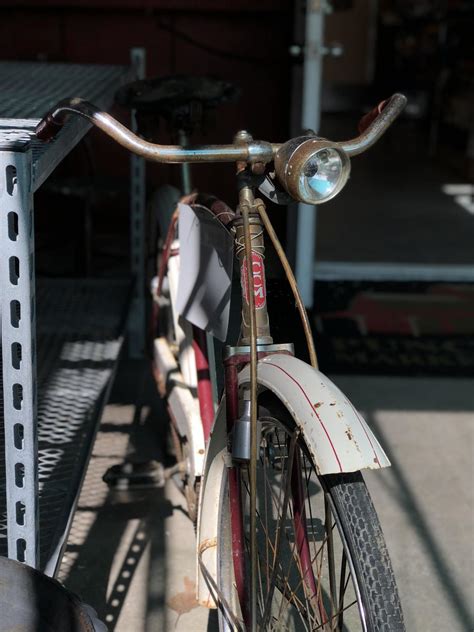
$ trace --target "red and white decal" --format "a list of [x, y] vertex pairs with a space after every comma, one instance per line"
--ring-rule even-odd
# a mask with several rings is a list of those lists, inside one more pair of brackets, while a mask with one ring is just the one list
[[[254, 289], [254, 294], [255, 308], [260, 309], [264, 308], [266, 304], [266, 296], [265, 273], [264, 260], [261, 254], [257, 252], [252, 252], [252, 266]], [[248, 305], [248, 286], [247, 261], [245, 258], [241, 267], [241, 281], [242, 291], [246, 302]]]

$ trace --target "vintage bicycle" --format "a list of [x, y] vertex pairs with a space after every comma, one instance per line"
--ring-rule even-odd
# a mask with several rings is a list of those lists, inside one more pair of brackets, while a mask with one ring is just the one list
[[[360, 471], [388, 467], [390, 462], [367, 424], [337, 386], [319, 371], [310, 325], [290, 266], [267, 213], [263, 196], [282, 204], [292, 199], [311, 204], [323, 204], [338, 194], [349, 180], [350, 159], [371, 147], [404, 109], [406, 97], [396, 93], [361, 120], [361, 134], [350, 141], [332, 142], [310, 132], [281, 144], [254, 140], [247, 131], [238, 132], [231, 144], [202, 146], [160, 145], [142, 139], [106, 113], [79, 98], [65, 100], [52, 109], [37, 126], [37, 137], [50, 141], [71, 114], [82, 116], [128, 150], [158, 163], [228, 162], [236, 165], [239, 202], [235, 211], [214, 197], [190, 194], [167, 220], [167, 235], [162, 246], [154, 295], [160, 313], [161, 335], [154, 341], [155, 367], [168, 406], [181, 457], [173, 473], [180, 477], [192, 515], [197, 513], [197, 599], [208, 608], [218, 608], [220, 630], [324, 630], [400, 631], [405, 629], [396, 584], [380, 525]], [[295, 357], [292, 341], [273, 343], [266, 291], [264, 234], [270, 239], [283, 265], [300, 314], [308, 348], [310, 365]], [[226, 339], [234, 254], [238, 263], [242, 297], [240, 336], [236, 344], [225, 346], [223, 362], [215, 361], [210, 335]], [[223, 368], [224, 384], [219, 393], [219, 366]]]

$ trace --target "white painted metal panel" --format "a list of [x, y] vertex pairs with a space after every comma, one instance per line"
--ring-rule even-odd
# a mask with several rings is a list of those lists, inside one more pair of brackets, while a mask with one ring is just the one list
[[198, 477], [202, 475], [204, 463], [205, 449], [205, 443], [198, 401], [193, 395], [185, 381], [169, 348], [166, 339], [160, 338], [154, 341], [155, 364], [160, 374], [160, 378], [166, 386], [168, 403], [179, 431], [182, 436], [187, 438], [190, 447], [189, 452], [189, 464], [191, 476]]
[[[258, 363], [258, 383], [273, 392], [284, 404], [304, 433], [316, 465], [318, 473], [327, 474], [356, 471], [363, 469], [378, 469], [391, 465], [379, 443], [366, 423], [351, 403], [333, 382], [320, 372], [298, 359], [288, 355], [276, 354], [267, 357]], [[239, 375], [239, 385], [248, 384], [250, 377], [249, 366]]]

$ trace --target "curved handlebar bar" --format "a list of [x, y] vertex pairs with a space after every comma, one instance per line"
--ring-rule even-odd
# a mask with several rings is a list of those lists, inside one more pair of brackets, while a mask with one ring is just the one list
[[359, 127], [360, 135], [355, 139], [339, 144], [346, 152], [350, 156], [357, 155], [365, 151], [373, 145], [385, 132], [398, 117], [404, 109], [408, 100], [403, 94], [395, 93], [392, 97], [383, 101], [360, 120]]
[[[264, 141], [254, 141], [224, 145], [208, 145], [185, 148], [180, 146], [154, 144], [139, 137], [111, 116], [85, 100], [78, 98], [72, 98], [60, 102], [41, 120], [36, 129], [36, 137], [47, 142], [54, 138], [71, 114], [79, 115], [99, 128], [125, 148], [149, 160], [161, 163], [222, 162], [244, 161], [250, 163], [267, 163], [272, 161], [281, 144], [271, 143]], [[376, 114], [359, 136], [350, 141], [334, 143], [349, 156], [360, 154], [374, 144], [400, 114], [404, 108], [407, 100], [403, 94], [394, 94], [391, 98], [379, 105]]]
[[139, 137], [111, 116], [85, 100], [77, 98], [60, 101], [40, 122], [36, 129], [36, 136], [42, 140], [49, 141], [59, 132], [70, 114], [80, 115], [100, 129], [125, 148], [153, 162], [166, 163], [205, 162], [231, 162], [240, 161], [257, 162], [271, 162], [273, 155], [273, 146], [269, 143], [256, 141], [240, 145], [236, 144], [226, 145], [209, 145], [192, 148], [185, 148], [175, 145], [160, 145], [149, 142]]

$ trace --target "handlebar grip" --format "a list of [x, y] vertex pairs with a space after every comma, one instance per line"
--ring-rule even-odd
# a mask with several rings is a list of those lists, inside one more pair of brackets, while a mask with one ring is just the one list
[[41, 140], [45, 142], [50, 142], [59, 132], [62, 128], [65, 122], [60, 122], [55, 119], [51, 113], [48, 113], [39, 123], [36, 128], [35, 133], [37, 137]]
[[384, 118], [390, 119], [390, 124], [402, 112], [406, 104], [407, 100], [405, 96], [398, 93], [396, 93], [389, 98], [382, 101], [374, 108], [360, 119], [358, 126], [359, 133], [362, 134], [371, 126], [384, 111], [390, 116]]
[[358, 125], [358, 130], [361, 135], [381, 113], [388, 103], [390, 99], [386, 99], [381, 101], [378, 105], [371, 110], [360, 119]]

